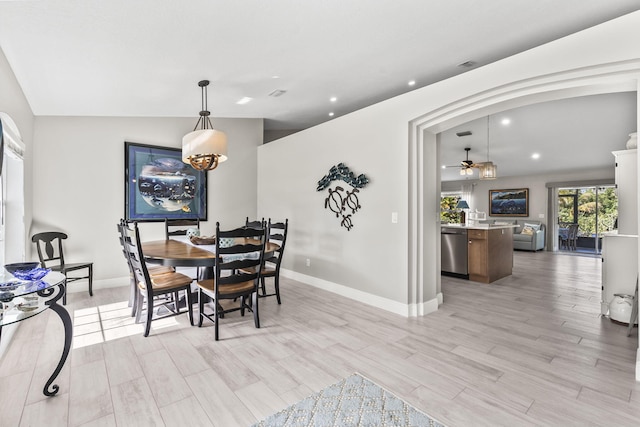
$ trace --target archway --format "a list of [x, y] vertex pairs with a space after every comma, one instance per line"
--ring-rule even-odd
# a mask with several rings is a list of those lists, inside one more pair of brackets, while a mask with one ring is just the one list
[[[409, 244], [408, 275], [409, 307], [417, 307], [411, 315], [418, 316], [437, 310], [432, 301], [443, 302], [440, 277], [440, 224], [438, 210], [432, 207], [439, 206], [440, 172], [438, 133], [458, 125], [478, 118], [521, 106], [566, 98], [624, 91], [640, 91], [640, 59], [604, 64], [540, 76], [507, 84], [469, 96], [420, 116], [409, 123], [409, 165], [408, 169], [409, 193], [409, 216], [408, 239]], [[640, 362], [637, 351], [636, 379], [640, 381]], [[637, 125], [640, 125], [640, 107], [638, 109]]]
[[408, 271], [409, 285], [409, 305], [416, 308], [411, 315], [421, 315], [438, 309], [425, 301], [442, 301], [440, 279], [439, 214], [433, 206], [438, 206], [440, 179], [438, 133], [465, 122], [502, 111], [530, 104], [566, 98], [624, 91], [638, 91], [640, 79], [640, 59], [606, 64], [561, 72], [510, 83], [472, 95], [424, 114], [409, 122], [409, 177], [409, 227], [408, 231], [409, 251]]

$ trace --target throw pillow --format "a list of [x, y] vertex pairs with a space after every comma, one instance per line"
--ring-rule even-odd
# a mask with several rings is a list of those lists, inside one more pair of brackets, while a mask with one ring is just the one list
[[534, 234], [534, 230], [529, 225], [525, 225], [525, 226], [521, 232], [521, 234], [528, 235], [532, 235]]
[[525, 227], [529, 227], [535, 231], [541, 230], [540, 229], [540, 224], [526, 223], [524, 225]]

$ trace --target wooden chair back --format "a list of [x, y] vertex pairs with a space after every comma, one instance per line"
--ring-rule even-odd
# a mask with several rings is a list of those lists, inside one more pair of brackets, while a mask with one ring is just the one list
[[288, 218], [283, 222], [278, 222], [272, 223], [270, 218], [267, 225], [268, 234], [268, 241], [279, 245], [279, 248], [265, 259], [265, 262], [275, 264], [275, 274], [279, 274], [280, 267], [285, 247], [288, 229]]
[[186, 236], [189, 228], [199, 228], [199, 219], [190, 219], [186, 220], [180, 219], [169, 219], [165, 218], [165, 237], [168, 241], [172, 236]]
[[32, 235], [32, 240], [36, 245], [38, 255], [42, 268], [48, 268], [61, 266], [65, 265], [63, 247], [63, 240], [68, 238], [67, 234], [60, 232], [43, 232]]

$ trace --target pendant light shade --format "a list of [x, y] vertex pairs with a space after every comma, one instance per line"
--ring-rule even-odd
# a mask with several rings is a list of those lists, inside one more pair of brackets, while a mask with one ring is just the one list
[[224, 132], [214, 129], [209, 118], [210, 113], [207, 109], [207, 92], [208, 80], [202, 80], [198, 84], [202, 91], [202, 108], [199, 114], [200, 116], [193, 131], [184, 136], [182, 142], [182, 158], [183, 162], [189, 164], [196, 170], [212, 170], [216, 168], [218, 164], [227, 160], [227, 138]]
[[493, 162], [489, 161], [483, 163], [480, 168], [480, 174], [479, 172], [480, 179], [485, 180], [497, 179], [497, 165], [493, 164]]

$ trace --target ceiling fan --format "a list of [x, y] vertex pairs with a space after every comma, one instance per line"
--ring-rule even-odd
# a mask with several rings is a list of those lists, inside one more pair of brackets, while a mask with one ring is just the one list
[[461, 161], [459, 165], [445, 166], [445, 168], [460, 167], [460, 175], [473, 175], [473, 168], [478, 168], [482, 167], [482, 164], [477, 164], [473, 162], [473, 161], [469, 159], [469, 151], [472, 149], [469, 147], [463, 148], [466, 152], [466, 159]]

